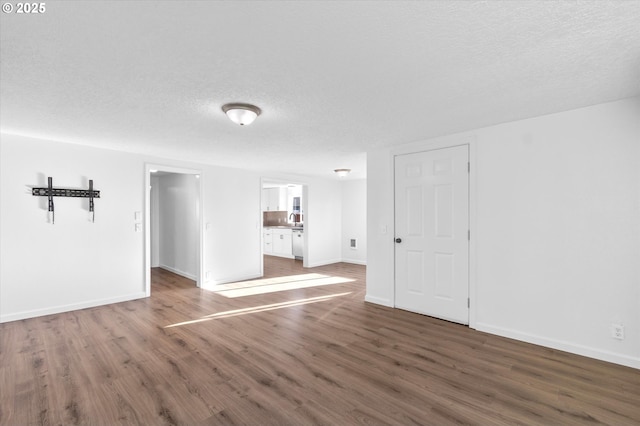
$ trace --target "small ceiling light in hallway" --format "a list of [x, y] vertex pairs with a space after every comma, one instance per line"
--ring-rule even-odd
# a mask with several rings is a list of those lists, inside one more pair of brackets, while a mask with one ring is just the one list
[[335, 169], [334, 171], [340, 178], [347, 176], [351, 171], [351, 169], [341, 168], [343, 169]]
[[231, 121], [240, 125], [249, 125], [261, 114], [261, 110], [256, 106], [250, 104], [240, 103], [230, 103], [222, 106], [222, 109]]

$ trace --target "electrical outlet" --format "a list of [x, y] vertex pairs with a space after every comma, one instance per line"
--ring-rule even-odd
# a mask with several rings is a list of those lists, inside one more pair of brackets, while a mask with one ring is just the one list
[[612, 324], [611, 327], [611, 337], [615, 339], [622, 340], [624, 340], [624, 326], [621, 324]]

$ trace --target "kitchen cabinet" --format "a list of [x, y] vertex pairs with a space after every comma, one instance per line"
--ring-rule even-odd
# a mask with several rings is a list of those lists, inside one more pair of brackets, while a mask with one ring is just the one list
[[273, 233], [271, 229], [269, 228], [264, 228], [263, 237], [263, 253], [266, 254], [272, 254], [273, 252]]
[[264, 254], [267, 254], [282, 257], [293, 258], [292, 241], [292, 229], [265, 228], [264, 235]]
[[273, 233], [273, 254], [284, 257], [293, 257], [292, 250], [292, 233], [291, 229], [275, 229]]
[[286, 190], [277, 187], [275, 188], [264, 188], [262, 194], [262, 211], [283, 211], [287, 210], [286, 201]]

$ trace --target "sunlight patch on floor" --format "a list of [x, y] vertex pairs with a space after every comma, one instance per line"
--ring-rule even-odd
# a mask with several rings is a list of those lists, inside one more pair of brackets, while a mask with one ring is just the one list
[[227, 318], [242, 315], [250, 314], [267, 311], [292, 307], [314, 303], [329, 301], [334, 298], [348, 295], [352, 292], [347, 292], [343, 293], [340, 293], [328, 295], [277, 303], [246, 308], [221, 312], [204, 316], [199, 319], [172, 324], [164, 327], [165, 328], [169, 328], [200, 323], [218, 319]]
[[320, 286], [345, 283], [354, 281], [356, 280], [342, 277], [336, 277], [320, 274], [311, 273], [307, 274], [270, 278], [217, 285], [213, 287], [205, 288], [208, 290], [229, 298], [249, 296], [291, 290]]
[[284, 283], [329, 277], [326, 275], [315, 273], [309, 273], [307, 274], [291, 275], [251, 280], [222, 284], [217, 284], [207, 289], [209, 290], [223, 289], [222, 290], [257, 286]]

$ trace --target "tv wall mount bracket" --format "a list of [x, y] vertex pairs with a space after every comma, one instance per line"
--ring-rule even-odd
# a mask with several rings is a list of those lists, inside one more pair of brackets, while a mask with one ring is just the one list
[[64, 197], [85, 198], [89, 198], [89, 211], [92, 215], [92, 221], [95, 222], [95, 217], [94, 198], [100, 198], [100, 190], [93, 190], [93, 180], [89, 180], [89, 189], [77, 189], [53, 188], [52, 177], [48, 177], [48, 186], [46, 187], [32, 188], [32, 196], [43, 196], [48, 197], [48, 210], [52, 215], [52, 223], [55, 223], [55, 215], [53, 197]]

